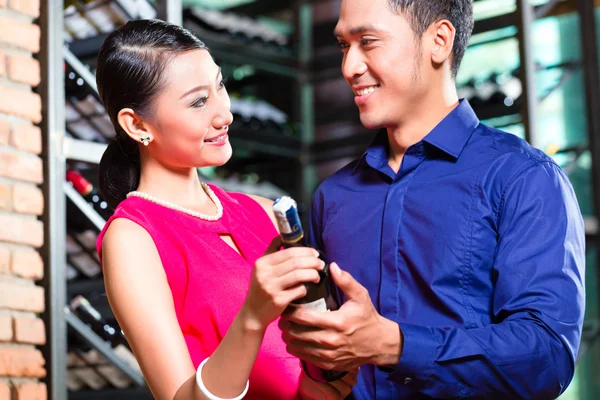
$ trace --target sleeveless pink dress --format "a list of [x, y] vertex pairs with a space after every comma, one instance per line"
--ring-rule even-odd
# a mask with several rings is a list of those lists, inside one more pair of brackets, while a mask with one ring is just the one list
[[[206, 221], [137, 197], [131, 197], [120, 203], [100, 234], [97, 243], [97, 251], [101, 256], [101, 245], [104, 234], [111, 221], [117, 218], [127, 218], [144, 228], [151, 236], [158, 250], [172, 294], [177, 317], [195, 368], [207, 357], [211, 355], [223, 338], [240, 308], [246, 296], [254, 263], [265, 251], [277, 232], [266, 212], [258, 203], [246, 195], [238, 193], [228, 193], [217, 187], [210, 185], [223, 204], [223, 217], [218, 221]], [[268, 328], [250, 377], [250, 387], [246, 399], [272, 400], [298, 399], [298, 383], [301, 369], [300, 362], [297, 358], [288, 354], [276, 320]], [[221, 234], [230, 234], [240, 250], [241, 256], [218, 236]]]

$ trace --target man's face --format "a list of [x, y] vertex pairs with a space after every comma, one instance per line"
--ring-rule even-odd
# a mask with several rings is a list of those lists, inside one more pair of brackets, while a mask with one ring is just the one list
[[416, 40], [412, 29], [408, 21], [404, 16], [393, 13], [388, 5], [388, 0], [342, 0], [340, 16], [335, 32], [343, 52], [342, 72], [355, 94], [355, 101], [360, 111], [361, 122], [369, 129], [387, 128], [399, 126], [411, 109], [411, 105], [422, 97], [426, 87], [422, 69], [423, 62], [420, 41]]

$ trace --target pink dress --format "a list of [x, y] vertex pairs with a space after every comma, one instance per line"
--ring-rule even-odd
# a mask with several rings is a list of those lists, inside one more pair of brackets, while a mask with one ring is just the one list
[[[248, 288], [254, 262], [263, 255], [272, 239], [277, 236], [277, 232], [266, 212], [257, 202], [245, 195], [237, 193], [228, 193], [217, 187], [210, 185], [223, 204], [223, 217], [218, 221], [206, 221], [137, 197], [131, 197], [123, 201], [117, 208], [98, 237], [97, 250], [100, 255], [102, 239], [110, 222], [116, 218], [127, 218], [144, 228], [151, 236], [158, 250], [174, 300], [175, 311], [193, 363], [196, 369], [202, 360], [211, 355], [223, 338], [244, 301]], [[288, 354], [276, 321], [269, 325], [250, 377], [250, 387], [246, 399], [297, 399], [298, 383], [301, 369], [299, 359]], [[219, 233], [230, 234], [240, 250], [241, 256], [219, 237]]]

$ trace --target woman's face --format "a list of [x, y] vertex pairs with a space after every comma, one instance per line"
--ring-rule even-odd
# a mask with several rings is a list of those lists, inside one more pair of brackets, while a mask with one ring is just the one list
[[179, 168], [218, 166], [225, 164], [231, 158], [232, 150], [228, 137], [228, 128], [232, 121], [233, 117], [230, 111], [230, 101], [220, 69], [214, 62], [208, 50], [194, 50], [176, 56], [165, 68], [165, 80], [163, 89], [154, 101], [153, 117], [147, 121], [153, 140], [146, 149], [152, 157], [169, 166]]

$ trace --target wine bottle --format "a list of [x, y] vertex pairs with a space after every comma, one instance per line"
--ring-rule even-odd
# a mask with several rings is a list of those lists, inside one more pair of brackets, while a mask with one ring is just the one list
[[81, 320], [87, 324], [100, 336], [107, 341], [114, 347], [118, 346], [120, 344], [128, 345], [124, 337], [121, 333], [121, 330], [111, 326], [93, 306], [89, 302], [84, 296], [78, 295], [71, 301], [70, 306], [73, 311]]
[[[281, 235], [282, 243], [283, 248], [298, 247], [305, 247], [304, 233], [298, 212], [297, 203], [290, 196], [283, 196], [275, 201], [273, 209]], [[319, 273], [320, 279], [318, 283], [309, 282], [305, 284], [307, 289], [307, 293], [304, 297], [294, 301], [293, 303], [311, 310], [325, 312], [339, 309], [339, 302], [337, 299], [335, 286], [328, 271], [329, 267], [323, 255], [319, 257], [326, 262], [325, 268]], [[325, 370], [303, 360], [302, 361], [302, 366], [305, 372], [311, 379], [321, 382], [330, 382], [341, 378], [348, 373], [344, 371]]]
[[107, 219], [110, 217], [111, 213], [107, 203], [103, 200], [95, 187], [78, 172], [70, 168], [66, 173], [66, 178], [73, 186], [78, 193], [87, 200], [90, 205], [104, 218]]
[[70, 302], [70, 307], [74, 314], [91, 327], [94, 332], [111, 344], [116, 354], [127, 364], [132, 368], [140, 373], [142, 372], [135, 357], [129, 349], [129, 345], [121, 329], [111, 326], [89, 302], [84, 296], [78, 295]]

